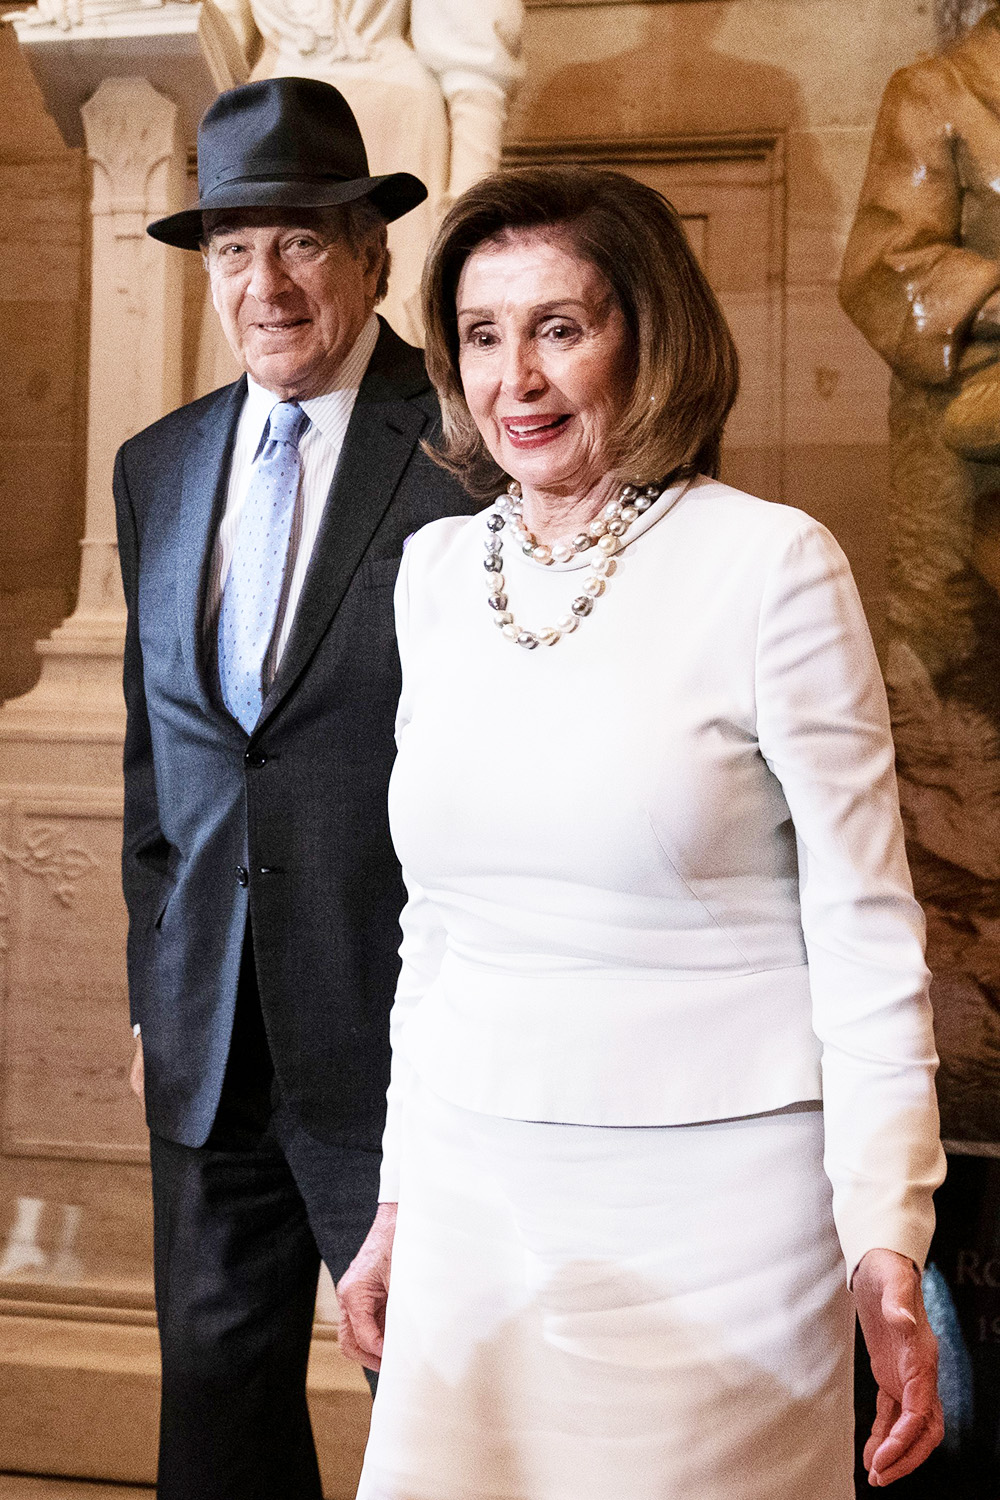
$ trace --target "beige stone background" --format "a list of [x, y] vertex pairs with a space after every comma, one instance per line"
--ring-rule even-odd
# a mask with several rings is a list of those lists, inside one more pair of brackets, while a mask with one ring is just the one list
[[[673, 195], [734, 324], [744, 361], [745, 387], [726, 445], [726, 477], [813, 513], [832, 528], [850, 557], [878, 638], [884, 588], [887, 372], [837, 306], [836, 281], [882, 91], [891, 72], [935, 45], [931, 0], [662, 0], [653, 4], [528, 0], [525, 79], [510, 116], [506, 145], [511, 160], [577, 158], [622, 165]], [[0, 1136], [0, 1253], [20, 1195], [46, 1201], [42, 1237], [58, 1235], [60, 1204], [80, 1204], [79, 1273], [60, 1282], [0, 1278], [0, 1469], [148, 1483], [152, 1477], [156, 1370], [150, 1270], [150, 1229], [141, 1124], [125, 1092], [128, 1052], [119, 904], [80, 879], [80, 900], [62, 907], [51, 882], [21, 863], [21, 949], [16, 963], [0, 968], [2, 1132]], [[89, 182], [82, 152], [65, 147], [7, 26], [0, 28], [0, 700], [24, 693], [39, 676], [32, 642], [62, 622], [75, 605], [83, 517], [89, 288]], [[323, 1329], [315, 1344], [313, 1395], [328, 1494], [350, 1495], [367, 1418], [364, 1390]], [[85, 848], [107, 869], [115, 862], [115, 797], [94, 801]], [[63, 970], [83, 931], [103, 952], [98, 981], [73, 987]], [[32, 811], [42, 823], [58, 817], [62, 836], [80, 808], [44, 804]], [[0, 804], [0, 875], [13, 844]], [[187, 262], [189, 307], [197, 312], [199, 267]], [[0, 879], [0, 964], [4, 956], [4, 883]]]

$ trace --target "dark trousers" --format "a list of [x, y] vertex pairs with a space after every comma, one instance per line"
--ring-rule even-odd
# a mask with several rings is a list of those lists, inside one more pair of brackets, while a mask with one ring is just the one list
[[155, 1286], [162, 1355], [162, 1389], [158, 1500], [321, 1500], [321, 1485], [304, 1390], [320, 1257], [337, 1281], [347, 1267], [369, 1229], [377, 1204], [379, 1153], [326, 1145], [309, 1136], [281, 1103], [264, 1031], [248, 934], [239, 989], [235, 1026], [219, 1110], [206, 1146], [194, 1149], [152, 1136]]

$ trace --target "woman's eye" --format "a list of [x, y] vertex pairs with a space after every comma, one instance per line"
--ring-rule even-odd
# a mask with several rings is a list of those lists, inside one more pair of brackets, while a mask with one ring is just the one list
[[571, 325], [560, 323], [548, 325], [545, 331], [546, 335], [550, 337], [555, 341], [566, 341], [575, 335], [576, 329]]
[[464, 343], [474, 348], [488, 348], [496, 341], [495, 336], [488, 328], [473, 328], [464, 335]]

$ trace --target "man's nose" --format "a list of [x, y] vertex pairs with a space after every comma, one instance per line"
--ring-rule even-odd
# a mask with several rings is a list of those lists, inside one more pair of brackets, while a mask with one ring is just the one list
[[253, 255], [250, 278], [247, 289], [257, 301], [264, 302], [272, 300], [291, 285], [290, 278], [277, 254], [270, 251], [259, 251]]

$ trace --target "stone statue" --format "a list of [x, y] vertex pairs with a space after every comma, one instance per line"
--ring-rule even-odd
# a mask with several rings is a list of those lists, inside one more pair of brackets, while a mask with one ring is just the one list
[[[915, 883], [927, 914], [939, 1038], [944, 1132], [949, 1139], [1000, 1144], [1000, 9], [991, 3], [971, 30], [942, 52], [898, 72], [886, 88], [856, 220], [847, 247], [840, 288], [843, 307], [890, 367], [891, 529], [886, 671], [897, 745], [902, 800]], [[954, 22], [983, 10], [981, 0], [942, 0], [940, 19]]]
[[378, 174], [404, 170], [415, 173], [430, 189], [426, 203], [390, 228], [389, 242], [394, 262], [388, 297], [380, 309], [403, 338], [420, 343], [419, 282], [426, 250], [435, 225], [451, 199], [497, 165], [508, 96], [518, 76], [523, 0], [217, 0], [254, 63], [253, 79], [287, 75], [315, 77], [335, 85], [350, 102], [366, 142], [372, 171]]

